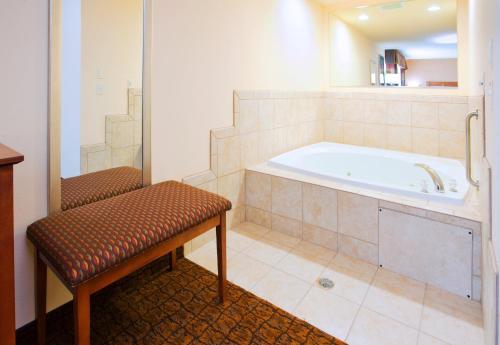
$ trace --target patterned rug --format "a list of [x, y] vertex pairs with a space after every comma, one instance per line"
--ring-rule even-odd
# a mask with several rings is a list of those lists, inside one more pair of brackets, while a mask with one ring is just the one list
[[[168, 273], [166, 259], [161, 259], [142, 270], [110, 286], [92, 297], [92, 344], [217, 344], [308, 344], [319, 345], [323, 344], [346, 345], [342, 341], [330, 336], [233, 284], [228, 283], [228, 302], [223, 305], [217, 304], [217, 280], [216, 276], [186, 259], [179, 260], [177, 270]], [[49, 314], [47, 324], [47, 344], [55, 345], [62, 344], [67, 345], [73, 343], [73, 317], [70, 303]], [[34, 323], [18, 331], [18, 345], [36, 345]]]

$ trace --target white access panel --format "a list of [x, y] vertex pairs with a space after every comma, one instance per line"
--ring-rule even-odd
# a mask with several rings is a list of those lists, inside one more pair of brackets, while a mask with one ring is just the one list
[[473, 237], [470, 229], [443, 223], [424, 218], [382, 208], [379, 217], [379, 262], [385, 268], [420, 281], [436, 286], [465, 297], [472, 297], [472, 263]]

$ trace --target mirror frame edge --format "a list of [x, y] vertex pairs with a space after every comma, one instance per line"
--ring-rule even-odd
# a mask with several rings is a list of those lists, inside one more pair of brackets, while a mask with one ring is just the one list
[[142, 77], [143, 111], [142, 118], [143, 116], [143, 141], [142, 145], [143, 155], [143, 185], [148, 186], [152, 184], [151, 147], [151, 77], [152, 55], [152, 0], [143, 0], [143, 73]]
[[[54, 26], [60, 22], [60, 0], [49, 0], [49, 43], [49, 51], [48, 56], [49, 60], [48, 67], [48, 124], [48, 155], [47, 159], [48, 169], [48, 214], [55, 213], [61, 211], [61, 186], [60, 179], [61, 175], [60, 156], [60, 146], [61, 142], [60, 127], [60, 84], [54, 81], [59, 80], [58, 70], [56, 66], [59, 54], [58, 53], [59, 48], [54, 41], [55, 33]], [[57, 11], [57, 15], [55, 15], [54, 11]]]
[[[49, 0], [48, 13], [49, 24], [48, 33], [49, 44], [48, 55], [48, 103], [47, 107], [48, 115], [47, 131], [48, 135], [48, 155], [47, 159], [48, 169], [48, 178], [47, 213], [50, 214], [61, 212], [61, 165], [60, 161], [61, 157], [60, 148], [61, 143], [60, 124], [60, 84], [55, 82], [59, 77], [59, 71], [56, 65], [58, 62], [58, 49], [53, 38], [55, 37], [54, 25], [59, 24], [60, 18], [60, 0]], [[143, 0], [143, 86], [142, 84], [143, 104], [143, 185], [148, 186], [152, 184], [151, 169], [151, 57], [152, 35], [152, 0]], [[54, 11], [58, 11], [56, 16]]]

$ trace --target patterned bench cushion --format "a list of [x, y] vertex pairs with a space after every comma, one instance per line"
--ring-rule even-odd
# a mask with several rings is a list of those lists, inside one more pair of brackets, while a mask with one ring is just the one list
[[126, 260], [211, 218], [231, 209], [231, 203], [222, 197], [175, 181], [168, 181], [101, 201], [50, 216], [34, 223], [28, 227], [27, 236], [46, 258], [68, 286], [74, 287], [119, 264]]
[[142, 188], [143, 184], [142, 174], [142, 170], [131, 167], [118, 167], [74, 177], [61, 179], [61, 207], [63, 211], [82, 206], [91, 203], [109, 198]]

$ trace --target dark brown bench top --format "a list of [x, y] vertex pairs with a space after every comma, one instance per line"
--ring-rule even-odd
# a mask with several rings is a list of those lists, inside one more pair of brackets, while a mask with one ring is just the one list
[[102, 200], [120, 195], [143, 187], [143, 181], [142, 170], [131, 167], [118, 167], [74, 177], [61, 179], [61, 209], [64, 211]]
[[58, 275], [68, 286], [75, 287], [134, 256], [199, 224], [231, 209], [231, 203], [222, 197], [175, 181], [168, 181], [80, 207], [39, 220], [28, 227], [27, 236], [36, 247], [46, 258]]

